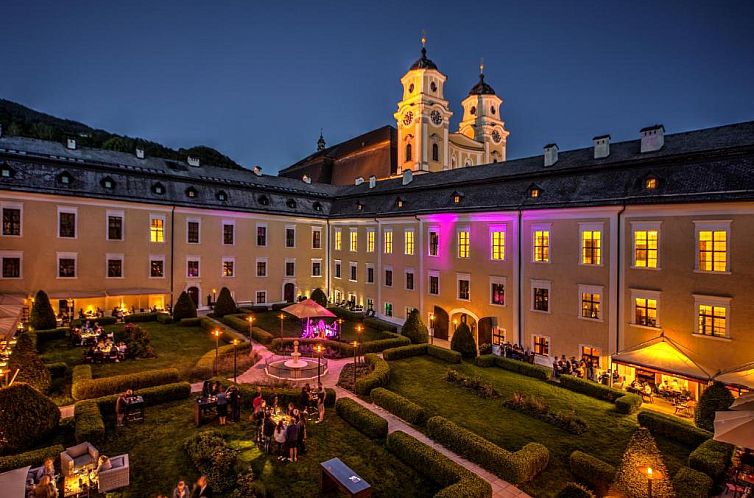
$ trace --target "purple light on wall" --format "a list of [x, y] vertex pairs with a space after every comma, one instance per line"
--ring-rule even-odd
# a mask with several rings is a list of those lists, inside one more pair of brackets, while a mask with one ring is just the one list
[[317, 320], [309, 320], [304, 323], [301, 338], [309, 339], [316, 338], [324, 338], [331, 339], [339, 336], [338, 322], [334, 322], [331, 324], [326, 323], [322, 318]]

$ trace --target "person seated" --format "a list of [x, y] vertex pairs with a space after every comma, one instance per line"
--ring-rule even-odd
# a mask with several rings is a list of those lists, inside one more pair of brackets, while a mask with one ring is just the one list
[[48, 475], [44, 475], [40, 481], [40, 482], [30, 488], [28, 492], [28, 496], [35, 498], [56, 498], [58, 495], [58, 491], [54, 484], [53, 480]]
[[51, 480], [54, 486], [56, 474], [54, 466], [54, 460], [49, 457], [44, 460], [43, 465], [37, 469], [32, 476], [34, 483], [39, 483], [44, 476], [48, 476]]
[[122, 360], [126, 357], [128, 349], [126, 343], [121, 341], [118, 346], [119, 355]]
[[90, 479], [94, 481], [94, 482], [98, 482], [99, 474], [100, 472], [105, 471], [112, 469], [112, 464], [109, 458], [104, 455], [100, 455], [97, 461], [97, 465], [90, 475]]
[[180, 480], [177, 485], [174, 489], [172, 494], [172, 498], [189, 498], [190, 494], [189, 488], [183, 480]]
[[207, 475], [202, 475], [198, 479], [193, 488], [191, 495], [192, 498], [212, 498], [213, 494], [212, 490], [208, 483]]
[[295, 410], [296, 410], [294, 405], [291, 401], [288, 405], [288, 407], [286, 413], [287, 416], [293, 416]]
[[78, 315], [79, 319], [83, 319], [82, 320], [86, 318], [86, 316], [83, 309], [84, 308], [80, 308], [78, 312]]

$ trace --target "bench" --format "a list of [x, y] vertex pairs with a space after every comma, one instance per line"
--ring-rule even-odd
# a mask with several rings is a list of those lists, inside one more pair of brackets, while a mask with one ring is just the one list
[[371, 497], [372, 493], [371, 485], [361, 478], [338, 458], [334, 458], [320, 463], [321, 469], [321, 490], [324, 492], [331, 491], [337, 488], [344, 492], [348, 496], [358, 498], [364, 498]]

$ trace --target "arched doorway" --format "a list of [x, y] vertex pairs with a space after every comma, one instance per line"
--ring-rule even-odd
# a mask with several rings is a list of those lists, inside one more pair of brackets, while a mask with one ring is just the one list
[[190, 297], [194, 304], [198, 309], [199, 305], [199, 295], [200, 295], [198, 287], [192, 286], [187, 289], [187, 293], [189, 297]]
[[434, 318], [433, 322], [434, 330], [434, 337], [438, 339], [444, 340], [448, 340], [449, 322], [449, 317], [447, 312], [442, 308], [438, 306], [435, 306], [433, 312]]
[[295, 296], [295, 284], [289, 282], [284, 284], [283, 291], [283, 298], [285, 302], [290, 303], [294, 302]]
[[450, 311], [449, 313], [451, 325], [450, 324], [451, 337], [452, 339], [452, 333], [461, 323], [465, 323], [469, 328], [477, 343], [480, 344], [478, 338], [478, 327], [479, 319], [477, 315], [470, 311], [464, 308], [458, 308]]
[[478, 345], [480, 346], [484, 344], [492, 344], [492, 336], [493, 330], [497, 325], [497, 317], [484, 317], [479, 320], [478, 325]]

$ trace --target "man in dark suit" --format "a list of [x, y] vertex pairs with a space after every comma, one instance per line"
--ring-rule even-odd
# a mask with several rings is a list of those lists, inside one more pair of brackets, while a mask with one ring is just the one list
[[213, 498], [213, 493], [211, 488], [208, 483], [206, 475], [201, 475], [194, 485], [191, 495], [191, 498]]

